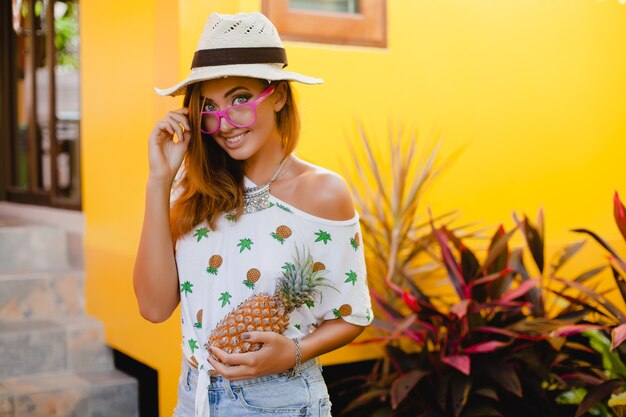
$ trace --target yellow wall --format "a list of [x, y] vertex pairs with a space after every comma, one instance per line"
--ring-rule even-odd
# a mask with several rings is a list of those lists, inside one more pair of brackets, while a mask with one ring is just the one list
[[[304, 125], [299, 155], [338, 172], [340, 160], [348, 161], [344, 138], [354, 138], [355, 117], [362, 120], [369, 131], [384, 143], [389, 122], [415, 128], [426, 142], [436, 130], [444, 133], [442, 155], [465, 146], [462, 156], [438, 182], [427, 199], [435, 212], [459, 208], [465, 220], [490, 225], [503, 222], [510, 227], [512, 210], [534, 214], [541, 207], [545, 208], [548, 242], [554, 247], [578, 238], [567, 230], [584, 225], [613, 240], [618, 236], [611, 217], [611, 192], [618, 189], [626, 198], [626, 178], [621, 171], [626, 148], [626, 7], [615, 0], [561, 0], [548, 2], [537, 0], [412, 1], [388, 0], [389, 45], [385, 50], [286, 42], [291, 69], [326, 79], [324, 86], [298, 86]], [[156, 97], [151, 87], [172, 85], [186, 74], [207, 13], [260, 10], [259, 0], [152, 0], [81, 2], [82, 127], [84, 203], [87, 226], [86, 240], [87, 310], [105, 323], [108, 343], [159, 370], [161, 416], [169, 416], [173, 407], [180, 360], [178, 314], [164, 324], [152, 325], [139, 318], [132, 288], [132, 267], [141, 227], [147, 171], [147, 137], [154, 123], [168, 110], [179, 106], [180, 100]], [[347, 348], [325, 358], [326, 364], [366, 357], [369, 351]]]

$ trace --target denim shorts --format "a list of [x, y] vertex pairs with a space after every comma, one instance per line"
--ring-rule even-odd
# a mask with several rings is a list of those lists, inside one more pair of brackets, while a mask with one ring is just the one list
[[[292, 377], [281, 374], [274, 374], [251, 379], [231, 382], [219, 376], [211, 376], [208, 394], [208, 399], [211, 417], [269, 416], [294, 417], [331, 417], [331, 405], [326, 385], [322, 376], [321, 369], [314, 360], [309, 360], [300, 366], [297, 374]], [[194, 401], [198, 372], [187, 360], [183, 359], [182, 369], [178, 389], [178, 402], [172, 417], [194, 417]]]

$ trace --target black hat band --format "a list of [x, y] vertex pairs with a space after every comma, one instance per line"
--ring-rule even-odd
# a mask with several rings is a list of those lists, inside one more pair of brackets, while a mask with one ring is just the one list
[[228, 65], [245, 64], [274, 63], [282, 63], [283, 67], [287, 66], [287, 57], [284, 48], [276, 47], [248, 47], [244, 48], [223, 48], [199, 50], [195, 52], [191, 68]]

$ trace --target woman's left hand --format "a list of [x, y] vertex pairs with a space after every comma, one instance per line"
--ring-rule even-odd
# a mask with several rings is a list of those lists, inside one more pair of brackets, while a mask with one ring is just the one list
[[296, 357], [296, 349], [294, 341], [281, 334], [270, 332], [249, 332], [250, 338], [245, 340], [252, 343], [262, 343], [262, 347], [258, 351], [243, 353], [234, 353], [230, 354], [214, 346], [211, 347], [210, 353], [219, 359], [221, 363], [214, 359], [209, 355], [208, 359], [210, 363], [220, 375], [229, 380], [234, 381], [258, 377], [270, 374], [282, 372], [294, 366]]

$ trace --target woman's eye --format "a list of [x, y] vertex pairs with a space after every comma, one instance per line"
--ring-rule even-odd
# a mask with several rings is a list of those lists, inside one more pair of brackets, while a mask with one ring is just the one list
[[209, 103], [205, 104], [202, 111], [215, 111], [219, 110], [212, 104]]
[[233, 105], [237, 105], [246, 103], [249, 99], [249, 96], [236, 96], [233, 100]]

